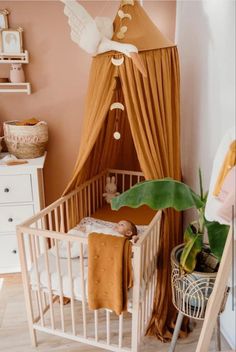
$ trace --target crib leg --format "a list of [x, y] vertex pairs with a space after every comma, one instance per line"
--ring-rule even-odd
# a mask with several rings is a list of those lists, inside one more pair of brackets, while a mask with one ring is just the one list
[[221, 351], [221, 337], [220, 322], [220, 315], [218, 315], [215, 329], [216, 335], [216, 347], [217, 351]]
[[27, 318], [28, 322], [29, 331], [30, 335], [31, 343], [33, 347], [37, 347], [36, 331], [33, 327], [33, 322], [32, 309], [32, 305], [31, 298], [29, 293], [29, 289], [25, 287], [24, 288], [25, 294], [26, 298], [27, 298], [25, 303], [26, 303]]
[[36, 333], [35, 329], [31, 328], [30, 329], [30, 335], [31, 343], [32, 347], [37, 347], [37, 342]]
[[133, 307], [132, 320], [132, 342], [131, 340], [132, 348], [132, 352], [138, 352], [140, 351], [140, 347], [139, 338], [140, 330], [139, 332], [140, 327], [138, 323], [139, 319], [139, 312], [138, 308]]
[[22, 279], [24, 291], [27, 316], [29, 330], [30, 334], [31, 342], [33, 347], [37, 347], [36, 332], [34, 328], [33, 327], [33, 313], [32, 300], [30, 292], [30, 286], [28, 282], [28, 273], [27, 266], [25, 249], [23, 233], [18, 229], [17, 230], [17, 234], [19, 253], [20, 260], [22, 272]]
[[181, 328], [182, 322], [184, 315], [183, 313], [179, 311], [175, 327], [173, 336], [172, 337], [171, 344], [169, 348], [168, 352], [174, 352], [175, 350], [176, 345], [180, 329]]

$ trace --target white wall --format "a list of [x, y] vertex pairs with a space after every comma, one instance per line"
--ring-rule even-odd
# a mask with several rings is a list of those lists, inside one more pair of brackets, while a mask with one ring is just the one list
[[[181, 82], [182, 152], [182, 167], [184, 179], [193, 189], [198, 190], [198, 183], [197, 170], [200, 165], [203, 172], [205, 191], [209, 186], [211, 171], [214, 155], [222, 137], [229, 128], [235, 124], [235, 0], [178, 0], [177, 5], [176, 34], [176, 41], [179, 50], [181, 67]], [[226, 311], [222, 317], [222, 331], [230, 343], [235, 346], [235, 314], [232, 310], [232, 294], [228, 300]]]

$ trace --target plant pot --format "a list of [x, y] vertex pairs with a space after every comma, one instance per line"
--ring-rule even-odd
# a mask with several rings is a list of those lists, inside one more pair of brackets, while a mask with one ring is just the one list
[[182, 251], [184, 247], [184, 244], [181, 244], [173, 249], [171, 253], [172, 277], [171, 276], [173, 304], [176, 308], [184, 314], [190, 317], [201, 320], [204, 319], [207, 303], [212, 292], [216, 278], [217, 272], [211, 273], [195, 271], [189, 274], [182, 274], [180, 268], [180, 258]]

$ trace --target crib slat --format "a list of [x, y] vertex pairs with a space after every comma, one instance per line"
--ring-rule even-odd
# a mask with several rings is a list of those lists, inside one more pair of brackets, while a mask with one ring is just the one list
[[106, 310], [106, 319], [107, 335], [107, 344], [110, 345], [110, 311], [108, 310]]
[[64, 216], [63, 207], [64, 203], [62, 204], [60, 204], [60, 224], [61, 232], [65, 232], [65, 227]]
[[144, 304], [140, 303], [139, 314], [139, 324], [140, 338], [143, 332], [143, 305]]
[[49, 230], [53, 231], [53, 227], [52, 216], [52, 212], [50, 211], [48, 215], [49, 223]]
[[142, 247], [141, 260], [141, 272], [142, 282], [141, 284], [143, 289], [142, 292], [143, 295], [142, 299], [142, 304], [141, 302], [142, 309], [141, 307], [142, 314], [141, 329], [142, 333], [144, 333], [145, 325], [144, 320], [145, 322], [145, 288], [146, 290], [145, 284], [146, 286], [145, 275], [145, 241]]
[[77, 192], [74, 196], [75, 212], [75, 213], [76, 218], [75, 221], [77, 225], [79, 221], [80, 221], [79, 214], [79, 209], [78, 198], [78, 194]]
[[[53, 231], [53, 227], [52, 216], [52, 212], [50, 211], [48, 215], [49, 225], [49, 230], [52, 231]], [[51, 238], [50, 241], [50, 246], [53, 247], [54, 245], [54, 239]]]
[[54, 210], [54, 214], [55, 224], [55, 228], [58, 233], [59, 231], [59, 227], [58, 212], [58, 208], [57, 206]]
[[83, 202], [83, 197], [82, 199], [83, 195], [83, 191], [82, 190], [78, 193], [79, 205], [79, 210], [80, 220], [84, 217], [84, 213]]
[[147, 275], [148, 271], [148, 253], [149, 245], [148, 247], [149, 240], [148, 242], [149, 237], [148, 237], [145, 244], [146, 244], [145, 247], [145, 325], [146, 325], [148, 317], [148, 279]]
[[53, 305], [52, 292], [51, 281], [49, 265], [48, 254], [48, 248], [47, 239], [45, 238], [43, 239], [44, 243], [45, 259], [45, 264], [47, 275], [47, 283], [49, 291], [49, 297], [50, 315], [51, 325], [52, 329], [55, 329], [55, 325], [54, 314]]
[[77, 201], [76, 194], [72, 196], [72, 204], [73, 202], [72, 206], [73, 210], [74, 208], [75, 220], [76, 225], [79, 221], [78, 212], [78, 206]]
[[28, 249], [29, 247], [30, 259], [30, 267], [32, 267], [33, 259], [32, 244], [32, 240], [31, 235], [28, 234], [28, 243], [29, 245]]
[[122, 346], [123, 332], [123, 313], [119, 315], [119, 343], [118, 341], [119, 345], [119, 348], [123, 347]]
[[100, 208], [99, 207], [99, 191], [98, 184], [98, 180], [95, 180], [96, 190], [96, 209]]
[[100, 176], [99, 181], [99, 194], [100, 198], [99, 196], [100, 203], [99, 201], [99, 207], [102, 207], [103, 199], [103, 190], [102, 183], [102, 179]]
[[35, 236], [31, 235], [32, 237], [32, 242], [33, 258], [34, 266], [36, 273], [36, 277], [37, 291], [39, 303], [39, 311], [41, 323], [41, 324], [44, 328], [45, 325], [43, 311], [42, 299], [41, 292], [40, 281], [39, 276], [38, 263], [36, 255], [35, 240]]
[[152, 289], [151, 291], [152, 273], [152, 265], [149, 264], [152, 264], [152, 247], [151, 245], [152, 231], [149, 235], [148, 240], [149, 244], [148, 255], [148, 271], [149, 269], [148, 276], [148, 314], [147, 312], [148, 318], [147, 318], [149, 321], [151, 309], [151, 297]]
[[39, 303], [39, 299], [37, 291], [34, 290], [33, 293], [31, 290], [31, 295], [34, 294], [34, 298], [36, 303], [37, 308], [38, 320], [40, 319], [40, 310]]
[[65, 203], [66, 209], [66, 231], [68, 232], [70, 228], [70, 223], [69, 208], [69, 200], [67, 199]]
[[94, 320], [95, 336], [95, 341], [98, 342], [98, 311], [96, 310], [94, 310]]
[[92, 209], [93, 213], [94, 213], [96, 209], [95, 198], [95, 184], [93, 180], [92, 187]]
[[122, 174], [122, 194], [125, 190], [125, 174]]
[[88, 187], [88, 216], [91, 216], [91, 211], [92, 213], [91, 206], [91, 184], [89, 184]]
[[87, 195], [87, 189], [86, 186], [83, 190], [83, 202], [84, 212], [84, 216], [88, 216], [88, 210]]
[[[36, 243], [35, 241], [36, 249], [36, 254], [38, 258], [40, 254], [40, 245], [38, 236], [37, 235], [35, 239]], [[36, 230], [37, 229], [39, 228], [38, 221], [35, 223]], [[44, 228], [42, 224], [42, 220], [41, 222], [41, 227], [39, 227], [43, 229]]]
[[74, 296], [74, 291], [72, 275], [72, 271], [71, 254], [71, 248], [70, 241], [67, 241], [67, 258], [68, 272], [70, 288], [71, 297], [71, 317], [72, 327], [72, 331], [74, 335], [76, 334], [75, 323], [75, 313]]
[[[41, 240], [41, 242], [38, 236], [36, 236], [36, 244], [37, 256], [38, 256], [42, 253], [44, 253], [44, 241]], [[47, 228], [47, 223], [46, 218], [47, 220], [47, 214], [45, 214], [41, 220], [41, 228], [44, 230], [48, 229]], [[46, 292], [43, 292], [42, 294], [44, 306], [45, 307], [49, 305], [46, 294]], [[49, 240], [50, 242], [50, 239], [47, 238], [47, 242]], [[42, 249], [40, 246], [40, 243], [42, 245]]]
[[[106, 175], [103, 175], [103, 190], [105, 190], [105, 187], [106, 187]], [[103, 198], [103, 205], [105, 201], [105, 199]], [[104, 192], [104, 191], [103, 191]]]
[[60, 306], [61, 324], [61, 328], [64, 333], [65, 331], [64, 316], [63, 299], [63, 290], [62, 279], [60, 263], [59, 258], [58, 240], [55, 240], [56, 258], [56, 265], [58, 278], [59, 286], [59, 292], [60, 296], [59, 297], [60, 302]]
[[83, 249], [83, 245], [84, 244], [80, 243], [80, 271], [82, 295], [82, 305], [83, 323], [83, 329], [84, 337], [87, 338], [87, 327], [86, 310], [86, 301], [85, 288], [84, 271], [84, 266]]
[[147, 322], [149, 318], [150, 306], [150, 279], [151, 281], [150, 270], [149, 264], [150, 262], [151, 256], [150, 251], [151, 253], [150, 242], [150, 233], [147, 239], [147, 264], [146, 268], [147, 274], [147, 294], [146, 307], [147, 315], [146, 322]]
[[154, 290], [154, 285], [155, 269], [154, 256], [155, 258], [154, 241], [155, 238], [156, 224], [154, 228], [151, 232], [151, 266], [151, 285], [150, 292], [151, 290], [150, 297], [150, 303], [151, 301], [150, 308], [150, 315], [151, 313], [153, 308]]

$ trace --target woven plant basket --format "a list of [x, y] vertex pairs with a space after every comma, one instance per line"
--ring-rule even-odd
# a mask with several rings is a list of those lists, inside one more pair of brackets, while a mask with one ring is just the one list
[[206, 307], [210, 296], [213, 290], [214, 285], [216, 278], [217, 272], [213, 273], [209, 273], [194, 271], [192, 273], [183, 275], [181, 274], [179, 261], [184, 245], [182, 244], [173, 249], [171, 253], [172, 275], [171, 281], [172, 285], [172, 298], [174, 306], [185, 315], [200, 320], [204, 319]]
[[4, 123], [3, 127], [4, 131], [4, 139], [7, 146], [9, 152], [15, 156], [20, 159], [30, 159], [39, 157], [43, 155], [45, 151], [48, 139], [48, 127], [46, 123], [42, 121], [32, 126], [20, 126], [16, 125], [16, 121], [10, 121]]

